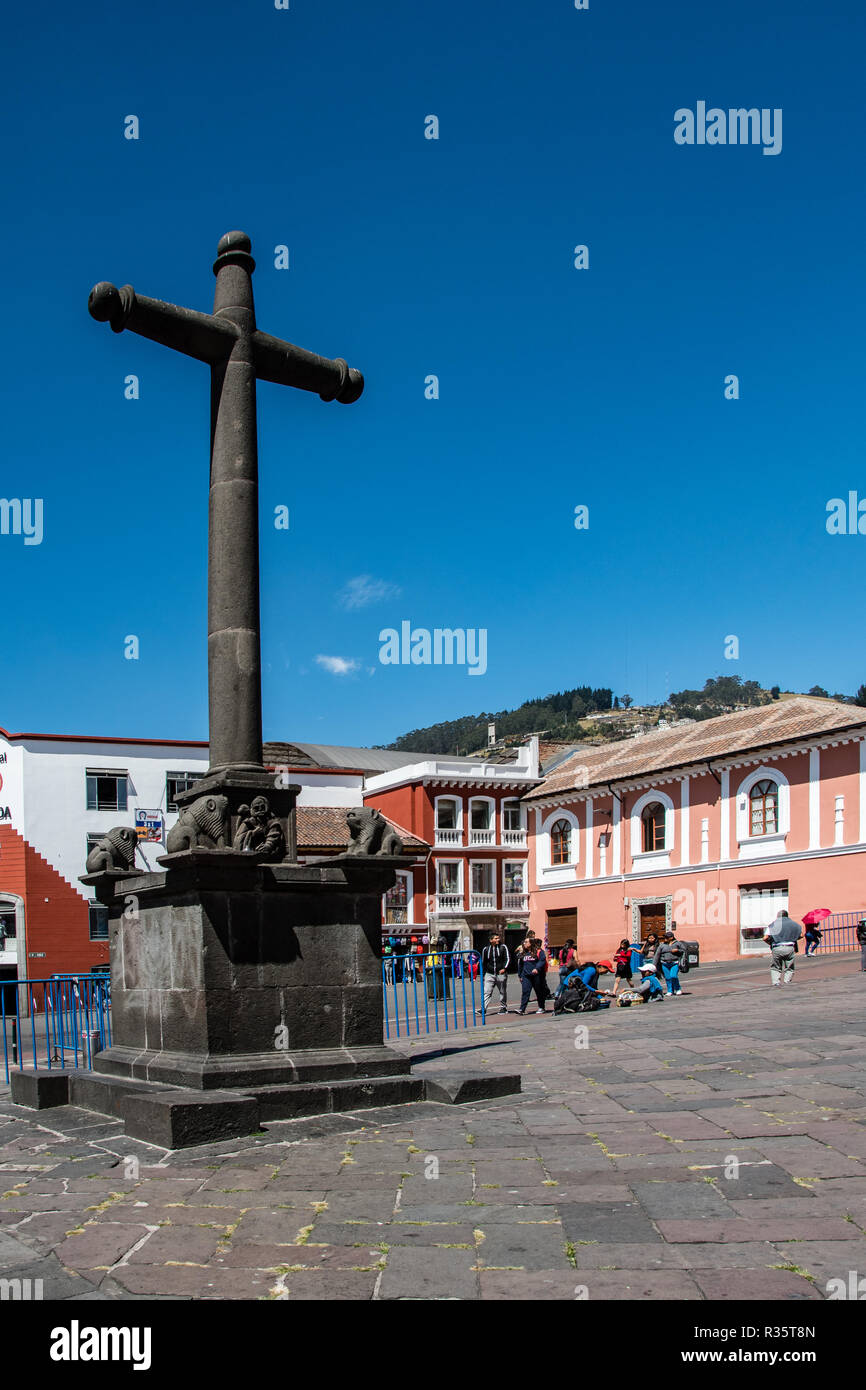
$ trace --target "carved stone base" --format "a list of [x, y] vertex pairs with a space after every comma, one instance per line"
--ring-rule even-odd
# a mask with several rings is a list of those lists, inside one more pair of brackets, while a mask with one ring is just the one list
[[110, 906], [112, 1046], [98, 1055], [97, 1072], [207, 1089], [354, 1076], [402, 1072], [402, 1059], [383, 1046], [383, 1008], [380, 953], [382, 894], [395, 882], [393, 864], [348, 855], [340, 865], [258, 864], [252, 856], [226, 851], [191, 850], [163, 858], [164, 872], [107, 878], [99, 887]]
[[229, 768], [209, 774], [185, 791], [177, 794], [176, 800], [181, 810], [203, 797], [212, 796], [226, 796], [228, 803], [228, 846], [233, 844], [239, 828], [242, 809], [250, 806], [255, 797], [265, 797], [271, 812], [281, 823], [286, 847], [283, 862], [293, 863], [297, 862], [297, 841], [295, 823], [295, 801], [301, 789], [299, 784], [283, 784], [281, 776], [262, 769]]

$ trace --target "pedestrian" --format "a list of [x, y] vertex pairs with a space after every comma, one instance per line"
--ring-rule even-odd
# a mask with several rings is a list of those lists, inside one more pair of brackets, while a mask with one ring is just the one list
[[[659, 938], [655, 933], [650, 933], [641, 944], [640, 948], [642, 955], [643, 961], [650, 962], [654, 960], [657, 951], [660, 943]], [[659, 977], [661, 978], [660, 970]]]
[[807, 924], [805, 932], [805, 938], [806, 944], [805, 955], [815, 954], [822, 937], [822, 933], [815, 924]]
[[561, 980], [566, 975], [576, 960], [575, 943], [573, 939], [569, 938], [564, 944], [560, 952], [558, 963]]
[[546, 1013], [545, 1002], [548, 994], [546, 982], [547, 959], [539, 938], [528, 938], [525, 949], [522, 954], [519, 968], [522, 987], [521, 1003], [519, 1011], [520, 1015], [525, 1015], [527, 1005], [534, 990], [538, 1006], [536, 1014]]
[[522, 959], [528, 947], [531, 937], [529, 933], [516, 945], [514, 953], [514, 959], [518, 977], [522, 976], [521, 965]]
[[613, 957], [613, 961], [615, 968], [615, 980], [613, 990], [614, 998], [618, 994], [621, 981], [625, 981], [625, 988], [630, 987], [632, 972], [632, 947], [628, 939], [622, 939], [618, 948]]
[[567, 976], [574, 970], [577, 964], [577, 956], [573, 939], [568, 939], [561, 950], [558, 962], [558, 968], [559, 972], [557, 989], [555, 997], [562, 995], [564, 991]]
[[679, 971], [680, 963], [683, 953], [683, 948], [672, 932], [666, 932], [661, 942], [654, 953], [653, 962], [656, 972], [660, 968], [666, 984], [668, 997], [673, 997], [683, 993], [679, 979]]
[[775, 987], [792, 982], [794, 973], [794, 956], [797, 951], [797, 943], [802, 934], [802, 926], [790, 917], [783, 908], [767, 929], [763, 939], [771, 946], [771, 985]]
[[499, 1014], [507, 1014], [507, 970], [510, 963], [510, 955], [508, 949], [501, 941], [499, 934], [495, 932], [491, 936], [488, 945], [484, 947], [481, 953], [481, 964], [483, 979], [483, 1011], [488, 1012], [494, 988], [498, 991], [500, 1004]]
[[861, 949], [861, 964], [860, 969], [861, 973], [866, 971], [866, 917], [858, 923], [856, 930], [856, 937]]

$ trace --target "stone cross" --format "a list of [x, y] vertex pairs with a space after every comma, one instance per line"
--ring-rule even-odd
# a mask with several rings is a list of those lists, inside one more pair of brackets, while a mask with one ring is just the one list
[[213, 268], [217, 280], [212, 315], [141, 296], [129, 284], [119, 289], [105, 281], [96, 285], [89, 295], [89, 314], [119, 333], [126, 328], [211, 365], [211, 446], [208, 569], [208, 658], [210, 773], [262, 772], [262, 743], [256, 399], [257, 378], [318, 393], [322, 400], [353, 404], [363, 392], [363, 376], [340, 359], [330, 360], [256, 329], [251, 275], [255, 268], [249, 237], [235, 230], [221, 238]]

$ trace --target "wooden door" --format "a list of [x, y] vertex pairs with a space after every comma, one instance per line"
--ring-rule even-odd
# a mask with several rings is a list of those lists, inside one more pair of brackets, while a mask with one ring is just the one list
[[655, 933], [660, 940], [667, 930], [666, 910], [664, 904], [648, 904], [639, 907], [640, 917], [641, 940], [645, 940], [648, 934]]

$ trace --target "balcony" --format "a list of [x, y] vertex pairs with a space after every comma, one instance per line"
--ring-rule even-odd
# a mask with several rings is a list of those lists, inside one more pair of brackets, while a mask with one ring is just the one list
[[463, 893], [449, 893], [447, 892], [438, 894], [435, 899], [435, 911], [438, 913], [455, 913], [464, 911]]
[[495, 845], [495, 831], [492, 829], [471, 829], [469, 843], [474, 846], [479, 845]]
[[520, 829], [503, 829], [502, 834], [502, 844], [511, 847], [525, 847], [527, 842], [526, 837], [526, 830], [522, 828]]
[[474, 892], [470, 894], [470, 911], [487, 911], [496, 909], [496, 895], [493, 893], [476, 893]]
[[528, 910], [528, 894], [521, 892], [505, 892], [503, 895], [503, 910], [508, 911], [517, 911], [522, 912]]
[[435, 842], [437, 846], [450, 846], [462, 844], [462, 831], [458, 829], [446, 829], [437, 827], [435, 833]]

